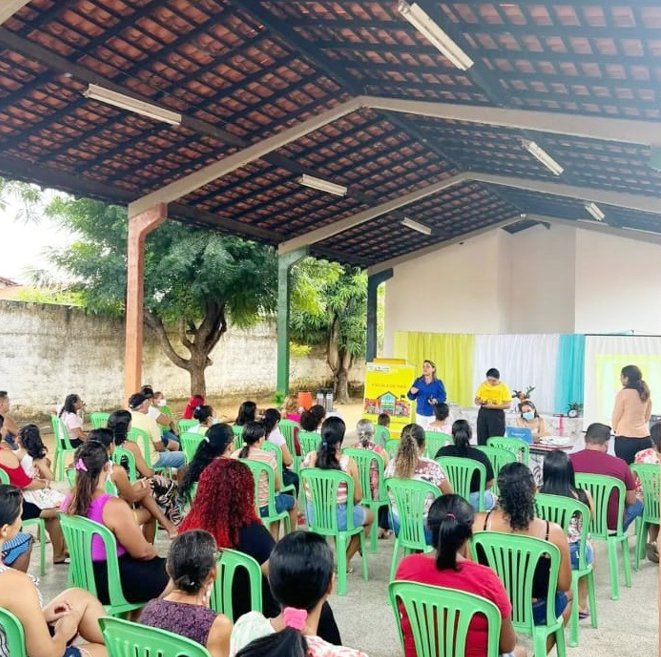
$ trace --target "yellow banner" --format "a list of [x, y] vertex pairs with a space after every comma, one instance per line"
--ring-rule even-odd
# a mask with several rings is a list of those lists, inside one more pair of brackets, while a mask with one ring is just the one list
[[367, 364], [366, 371], [363, 416], [376, 424], [379, 414], [384, 413], [390, 416], [390, 424], [389, 428], [391, 437], [399, 437], [404, 426], [412, 422], [414, 415], [414, 402], [406, 397], [415, 377], [415, 371], [412, 365], [401, 362], [394, 362], [374, 361]]

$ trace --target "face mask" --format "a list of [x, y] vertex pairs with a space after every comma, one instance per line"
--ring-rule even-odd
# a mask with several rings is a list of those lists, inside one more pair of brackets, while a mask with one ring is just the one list
[[167, 404], [167, 402], [165, 398], [161, 398], [157, 403], [159, 407], [165, 407]]
[[528, 421], [532, 421], [534, 419], [535, 415], [536, 414], [532, 411], [527, 411], [526, 413], [525, 411], [522, 415], [523, 418]]

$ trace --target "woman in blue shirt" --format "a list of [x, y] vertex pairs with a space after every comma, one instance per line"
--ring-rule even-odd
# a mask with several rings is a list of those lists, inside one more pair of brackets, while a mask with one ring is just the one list
[[436, 375], [436, 366], [431, 360], [424, 360], [422, 369], [424, 373], [414, 381], [407, 395], [410, 400], [416, 400], [416, 423], [425, 430], [434, 417], [434, 406], [438, 403], [444, 403], [446, 400], [446, 392], [443, 383]]

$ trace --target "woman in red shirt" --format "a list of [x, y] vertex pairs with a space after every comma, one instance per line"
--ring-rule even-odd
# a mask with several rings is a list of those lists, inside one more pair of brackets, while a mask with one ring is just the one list
[[[416, 582], [459, 590], [477, 595], [494, 603], [501, 613], [502, 621], [499, 648], [502, 657], [526, 657], [525, 648], [516, 645], [516, 636], [511, 621], [511, 605], [503, 584], [491, 569], [467, 559], [467, 545], [472, 535], [474, 512], [470, 504], [461, 496], [453, 494], [439, 496], [433, 503], [428, 513], [428, 524], [431, 530], [433, 543], [436, 547], [436, 553], [411, 555], [404, 558], [398, 568], [395, 579]], [[466, 641], [466, 657], [485, 657], [487, 653], [487, 624], [484, 616], [476, 615], [469, 626]], [[416, 653], [410, 623], [404, 614], [401, 622], [404, 639], [405, 657], [416, 657]]]

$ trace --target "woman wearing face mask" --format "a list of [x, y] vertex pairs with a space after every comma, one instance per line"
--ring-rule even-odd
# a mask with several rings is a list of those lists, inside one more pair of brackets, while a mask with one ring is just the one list
[[529, 399], [520, 404], [520, 416], [516, 421], [517, 427], [530, 429], [532, 434], [533, 440], [536, 443], [540, 441], [542, 437], [550, 435], [547, 429], [543, 418], [539, 415], [535, 406]]

